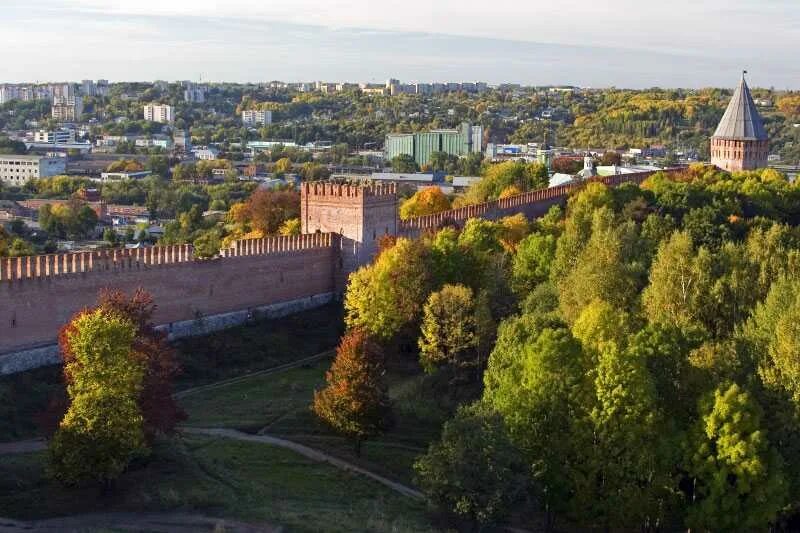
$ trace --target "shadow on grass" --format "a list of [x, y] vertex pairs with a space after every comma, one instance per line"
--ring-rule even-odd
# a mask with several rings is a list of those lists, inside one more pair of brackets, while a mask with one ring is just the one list
[[311, 461], [290, 451], [261, 444], [192, 436], [159, 443], [151, 457], [136, 465], [120, 479], [113, 493], [103, 498], [96, 488], [66, 489], [49, 481], [44, 474], [42, 452], [11, 457], [0, 465], [0, 516], [26, 520], [98, 512], [136, 512], [175, 511], [252, 521], [263, 521], [285, 525], [292, 531], [429, 531], [423, 503], [397, 494], [382, 486], [360, 476], [341, 471], [329, 465]]

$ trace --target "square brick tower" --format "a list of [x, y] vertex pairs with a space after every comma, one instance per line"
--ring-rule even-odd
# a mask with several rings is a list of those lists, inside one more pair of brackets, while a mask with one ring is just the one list
[[769, 139], [746, 82], [744, 74], [711, 140], [711, 160], [712, 164], [724, 170], [731, 171], [751, 170], [766, 167], [767, 163], [769, 147]]
[[378, 240], [385, 235], [398, 235], [398, 213], [397, 192], [395, 184], [376, 184], [368, 185], [342, 184], [327, 182], [303, 183], [301, 191], [301, 224], [303, 233], [328, 232], [341, 234], [342, 269], [345, 275], [372, 261], [378, 249]]

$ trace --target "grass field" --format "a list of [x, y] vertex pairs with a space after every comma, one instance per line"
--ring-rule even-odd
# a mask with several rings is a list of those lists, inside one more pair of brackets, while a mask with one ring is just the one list
[[[195, 436], [185, 436], [159, 445], [150, 458], [125, 473], [112, 495], [103, 497], [94, 489], [65, 489], [48, 481], [43, 468], [44, 454], [5, 456], [0, 461], [0, 515], [18, 519], [35, 519], [95, 512], [178, 512], [284, 526], [290, 531], [427, 531], [429, 527], [423, 503], [410, 499], [364, 477], [303, 458], [294, 452], [262, 444]], [[413, 484], [413, 461], [437, 435], [447, 413], [431, 403], [431, 385], [413, 362], [393, 361], [387, 375], [397, 423], [388, 433], [365, 443], [360, 458], [355, 455], [352, 443], [330, 431], [309, 411], [314, 391], [323, 388], [330, 357], [278, 372], [248, 375], [329, 350], [337, 344], [342, 326], [341, 306], [331, 305], [282, 319], [255, 323], [199, 338], [187, 339], [176, 344], [185, 371], [176, 384], [176, 390], [185, 390], [239, 376], [234, 382], [197, 390], [178, 398], [189, 416], [186, 426], [236, 429], [250, 433], [262, 432], [311, 446], [403, 483]], [[27, 438], [36, 435], [35, 414], [43, 410], [52, 394], [61, 387], [58, 366], [8, 377], [0, 382], [0, 441]]]
[[177, 511], [283, 525], [290, 531], [428, 531], [423, 503], [397, 494], [381, 485], [360, 476], [344, 472], [326, 464], [313, 462], [290, 451], [261, 444], [191, 436], [173, 444], [159, 446], [151, 459], [124, 475], [111, 496], [101, 496], [96, 489], [64, 489], [47, 481], [42, 470], [43, 454], [30, 454], [5, 458], [0, 465], [0, 516], [21, 519], [41, 518], [101, 511]]
[[213, 428], [230, 428], [251, 433], [260, 432], [289, 439], [335, 455], [392, 479], [409, 484], [413, 481], [412, 465], [417, 456], [424, 452], [438, 433], [444, 413], [422, 411], [419, 404], [429, 404], [420, 400], [418, 384], [421, 378], [396, 370], [389, 375], [390, 393], [394, 401], [396, 424], [390, 431], [364, 444], [361, 457], [356, 456], [351, 442], [333, 433], [314, 416], [310, 409], [314, 391], [324, 386], [324, 375], [331, 361], [327, 359], [312, 364], [278, 373], [249, 377], [228, 385], [196, 393], [179, 400], [189, 416], [186, 426]]
[[[176, 381], [176, 391], [275, 366], [319, 353], [336, 346], [342, 329], [342, 310], [340, 304], [334, 303], [322, 307], [275, 320], [256, 322], [205, 336], [182, 340], [176, 343], [183, 372]], [[37, 419], [46, 408], [52, 396], [63, 389], [60, 366], [51, 366], [0, 378], [0, 443], [40, 436]]]
[[210, 383], [283, 364], [328, 350], [336, 346], [343, 329], [342, 308], [339, 303], [333, 303], [322, 307], [275, 320], [256, 322], [205, 336], [184, 339], [176, 343], [183, 370], [176, 383], [176, 390]]

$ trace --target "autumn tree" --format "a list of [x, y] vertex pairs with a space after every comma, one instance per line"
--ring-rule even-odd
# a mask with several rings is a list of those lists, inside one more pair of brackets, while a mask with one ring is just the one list
[[291, 159], [285, 157], [276, 161], [274, 170], [277, 173], [285, 174], [292, 171], [293, 165]]
[[101, 308], [78, 314], [66, 328], [63, 336], [69, 345], [70, 358], [65, 361], [64, 372], [68, 379], [67, 389], [70, 400], [70, 406], [49, 446], [50, 471], [57, 480], [69, 486], [95, 482], [107, 486], [123, 473], [133, 459], [147, 452], [141, 411], [137, 402], [143, 386], [145, 363], [135, 354], [134, 345], [137, 326], [129, 319]]
[[412, 196], [401, 204], [400, 209], [400, 218], [404, 220], [414, 217], [428, 215], [438, 213], [450, 209], [450, 202], [441, 189], [437, 185], [420, 189]]
[[301, 235], [301, 222], [299, 218], [292, 218], [284, 221], [278, 229], [278, 233], [283, 236], [297, 235]]
[[236, 233], [244, 237], [253, 232], [253, 236], [260, 237], [277, 233], [281, 225], [286, 221], [300, 216], [300, 198], [299, 193], [289, 190], [273, 190], [257, 189], [242, 206], [236, 204], [232, 206], [228, 216], [239, 227]]
[[[186, 414], [179, 406], [173, 396], [173, 380], [181, 371], [175, 349], [169, 344], [166, 332], [156, 329], [152, 319], [157, 307], [151, 295], [142, 289], [137, 289], [130, 297], [122, 291], [102, 291], [96, 307], [112, 314], [117, 314], [130, 320], [136, 327], [133, 348], [135, 356], [141, 359], [144, 364], [143, 386], [138, 401], [143, 416], [145, 436], [151, 441], [158, 435], [168, 435], [173, 433], [177, 424], [186, 418]], [[65, 348], [69, 343], [63, 343]]]
[[394, 246], [382, 252], [373, 264], [361, 268], [350, 276], [344, 303], [346, 314], [345, 319], [348, 327], [362, 329], [375, 339], [385, 343], [401, 333], [410, 333], [416, 340], [416, 327], [421, 317], [421, 312], [429, 286], [429, 273], [425, 263], [426, 250], [421, 242], [400, 238]]
[[512, 253], [517, 251], [518, 244], [528, 235], [530, 229], [530, 225], [526, 216], [522, 212], [502, 218], [499, 222], [499, 233], [498, 238], [504, 250]]
[[356, 329], [348, 332], [342, 339], [338, 348], [336, 357], [330, 369], [326, 374], [326, 387], [320, 391], [315, 391], [312, 409], [318, 417], [337, 432], [354, 441], [356, 454], [360, 455], [361, 448], [363, 441], [388, 429], [392, 423], [391, 403], [388, 395], [384, 377], [383, 355], [378, 345], [369, 339], [365, 331]]
[[584, 166], [583, 158], [567, 157], [555, 157], [550, 165], [553, 172], [573, 175], [581, 171]]

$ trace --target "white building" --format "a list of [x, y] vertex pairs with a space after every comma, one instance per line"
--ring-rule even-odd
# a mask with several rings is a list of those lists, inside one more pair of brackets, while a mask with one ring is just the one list
[[53, 119], [63, 122], [78, 122], [83, 112], [83, 104], [82, 97], [78, 96], [55, 96], [53, 102], [51, 110]]
[[107, 182], [112, 182], [132, 180], [142, 179], [150, 175], [150, 171], [126, 172], [123, 171], [119, 172], [102, 172], [100, 178], [89, 178], [94, 181]]
[[266, 125], [272, 123], [272, 111], [268, 110], [247, 110], [242, 112], [242, 124], [246, 126]]
[[219, 150], [215, 148], [206, 146], [202, 146], [191, 150], [197, 160], [215, 160], [219, 154]]
[[175, 119], [173, 107], [168, 105], [160, 105], [150, 104], [144, 106], [143, 110], [144, 120], [152, 122], [172, 124]]
[[40, 130], [34, 133], [34, 142], [37, 143], [62, 144], [75, 143], [76, 139], [75, 130], [66, 129], [53, 130], [55, 131]]
[[58, 157], [47, 157], [31, 155], [0, 155], [0, 181], [9, 184], [16, 186], [21, 186], [33, 179], [64, 174], [66, 170], [66, 158]]
[[166, 150], [171, 150], [173, 146], [173, 140], [171, 137], [164, 135], [154, 135], [153, 137], [147, 138], [137, 138], [135, 141], [135, 146], [145, 148], [150, 148], [157, 147]]

